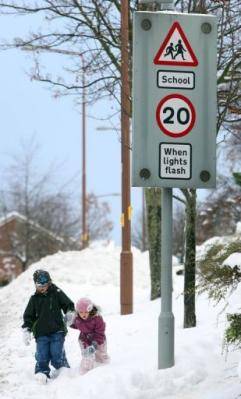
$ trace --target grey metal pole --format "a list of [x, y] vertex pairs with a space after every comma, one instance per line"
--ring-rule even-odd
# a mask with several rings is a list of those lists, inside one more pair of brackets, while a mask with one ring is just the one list
[[[162, 296], [161, 303], [161, 311], [158, 322], [159, 335], [158, 350], [158, 369], [165, 369], [174, 366], [174, 316], [172, 312], [172, 237], [172, 188], [162, 188], [162, 239], [161, 274], [161, 292]], [[174, 10], [174, 0], [162, 0], [158, 2], [161, 4], [161, 9]]]
[[[172, 188], [162, 188], [162, 218], [161, 241], [161, 298], [161, 312], [158, 321], [158, 369], [164, 369], [174, 366], [174, 316], [172, 312]], [[174, 0], [140, 0], [140, 3], [153, 4], [158, 4], [161, 10], [174, 10]]]
[[161, 258], [161, 312], [158, 321], [158, 368], [163, 369], [171, 367], [174, 365], [174, 316], [172, 312], [172, 188], [162, 188], [162, 224], [161, 241], [162, 245]]

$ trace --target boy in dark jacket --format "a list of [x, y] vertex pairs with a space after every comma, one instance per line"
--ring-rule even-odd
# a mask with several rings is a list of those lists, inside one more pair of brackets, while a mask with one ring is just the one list
[[[25, 310], [23, 316], [24, 322], [22, 326], [24, 342], [26, 345], [30, 345], [31, 333], [34, 335], [36, 342], [36, 363], [35, 370], [36, 378], [39, 382], [46, 383], [48, 378], [50, 378], [50, 371], [49, 362], [56, 370], [56, 376], [61, 367], [70, 367], [66, 358], [64, 347], [64, 342], [67, 331], [66, 324], [70, 325], [74, 317], [74, 304], [66, 295], [62, 290], [52, 283], [49, 273], [44, 270], [36, 270], [33, 275], [36, 291], [31, 297]], [[66, 317], [63, 318], [62, 310]]]

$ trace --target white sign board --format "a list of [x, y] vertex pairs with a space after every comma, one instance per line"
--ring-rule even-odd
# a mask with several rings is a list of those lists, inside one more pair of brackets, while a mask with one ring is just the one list
[[160, 70], [158, 70], [157, 75], [157, 84], [158, 88], [183, 89], [194, 89], [195, 87], [195, 76], [194, 72], [182, 71]]
[[213, 188], [216, 184], [216, 118], [217, 108], [216, 104], [217, 74], [216, 68], [217, 40], [217, 18], [209, 15], [164, 12], [136, 11], [134, 15], [133, 60], [133, 124], [132, 155], [132, 186], [142, 187]]
[[190, 144], [180, 144], [160, 143], [160, 165], [159, 174], [160, 178], [165, 179], [191, 179], [191, 161], [192, 149]]

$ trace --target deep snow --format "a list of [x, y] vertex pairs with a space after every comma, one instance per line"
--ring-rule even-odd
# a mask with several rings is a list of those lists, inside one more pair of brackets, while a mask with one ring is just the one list
[[[109, 246], [97, 245], [83, 251], [59, 253], [45, 258], [33, 265], [9, 285], [0, 290], [1, 311], [0, 316], [0, 399], [39, 399], [45, 397], [49, 399], [190, 399], [235, 399], [240, 397], [241, 391], [239, 365], [240, 351], [230, 352], [227, 357], [222, 353], [223, 331], [225, 327], [225, 314], [219, 314], [225, 304], [216, 307], [207, 300], [206, 295], [197, 296], [197, 328], [183, 329], [183, 277], [175, 274], [175, 266], [173, 272], [174, 279], [173, 308], [175, 319], [175, 366], [165, 370], [157, 370], [158, 317], [160, 312], [160, 300], [149, 301], [150, 286], [148, 256], [133, 248], [134, 266], [134, 314], [120, 317], [119, 290], [119, 265], [120, 249], [111, 244]], [[78, 332], [70, 329], [66, 339], [66, 353], [72, 369], [64, 371], [57, 379], [51, 381], [45, 386], [39, 385], [33, 378], [35, 343], [33, 339], [30, 347], [25, 347], [22, 341], [22, 314], [29, 298], [34, 289], [32, 278], [33, 271], [38, 268], [44, 268], [49, 271], [54, 282], [60, 287], [75, 301], [82, 296], [88, 296], [102, 308], [102, 313], [107, 325], [108, 351], [111, 357], [110, 364], [97, 367], [83, 377], [79, 375], [80, 350], [77, 342]], [[229, 300], [230, 304], [225, 311], [240, 308], [240, 290], [237, 290]], [[236, 254], [236, 263], [240, 262], [241, 254]]]

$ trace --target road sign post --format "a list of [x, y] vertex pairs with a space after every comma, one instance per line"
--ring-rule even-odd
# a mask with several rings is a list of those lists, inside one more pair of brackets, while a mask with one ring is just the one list
[[162, 267], [161, 272], [161, 292], [162, 296], [161, 303], [161, 312], [158, 321], [158, 369], [165, 369], [174, 366], [174, 316], [172, 310], [172, 188], [164, 188], [162, 191], [162, 224], [161, 241], [162, 245], [161, 264]]
[[[216, 178], [216, 61], [217, 25], [216, 18], [212, 16], [183, 14], [172, 12], [147, 12], [141, 11], [134, 14], [133, 66], [133, 127], [132, 178], [133, 186], [146, 187], [162, 187], [162, 246], [161, 269], [161, 311], [158, 321], [158, 369], [165, 369], [174, 365], [174, 317], [172, 310], [172, 188], [215, 188]], [[155, 2], [162, 9], [173, 9], [173, 0], [160, 0]], [[141, 0], [141, 3], [152, 4], [153, 0]]]

